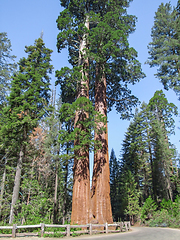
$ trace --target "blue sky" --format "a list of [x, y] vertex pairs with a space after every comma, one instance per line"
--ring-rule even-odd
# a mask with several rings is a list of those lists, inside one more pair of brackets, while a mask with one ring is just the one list
[[[17, 60], [22, 57], [26, 56], [24, 49], [25, 46], [33, 45], [35, 39], [39, 38], [42, 30], [44, 33], [43, 39], [47, 47], [53, 50], [52, 59], [52, 63], [54, 66], [54, 70], [58, 70], [62, 67], [67, 65], [68, 56], [66, 50], [62, 51], [62, 53], [57, 53], [56, 46], [56, 39], [58, 32], [56, 24], [56, 20], [59, 14], [62, 9], [58, 0], [0, 0], [0, 32], [7, 32], [8, 37], [11, 41], [12, 45], [13, 54], [17, 56]], [[163, 89], [163, 85], [159, 83], [159, 80], [154, 77], [154, 73], [156, 73], [156, 69], [144, 64], [148, 57], [147, 45], [151, 40], [151, 29], [153, 25], [155, 12], [160, 4], [170, 2], [167, 0], [134, 0], [131, 4], [128, 12], [138, 17], [136, 27], [136, 31], [129, 37], [130, 45], [136, 49], [138, 53], [138, 60], [142, 63], [142, 68], [147, 77], [145, 78], [135, 85], [131, 87], [132, 93], [138, 97], [141, 102], [145, 101], [147, 103], [157, 90]], [[124, 134], [129, 126], [129, 121], [124, 120], [120, 120], [120, 117], [114, 110], [108, 114], [109, 154], [113, 147], [118, 158], [120, 154], [121, 145], [124, 138]], [[176, 145], [176, 146], [180, 153], [179, 130], [180, 120], [179, 116], [175, 118], [176, 124], [175, 130], [176, 135], [171, 137], [171, 142]], [[177, 97], [173, 91], [167, 91], [163, 90], [169, 101], [177, 105], [179, 109], [180, 103], [177, 99]], [[177, 0], [172, 0], [171, 3], [174, 7], [177, 4]], [[54, 72], [52, 78], [52, 84], [55, 81]]]

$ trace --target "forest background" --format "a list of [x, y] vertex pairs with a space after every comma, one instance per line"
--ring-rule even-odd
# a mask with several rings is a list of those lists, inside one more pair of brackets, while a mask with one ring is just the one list
[[[0, 32], [7, 32], [8, 36], [12, 44], [12, 54], [17, 56], [17, 61], [24, 56], [26, 57], [24, 51], [24, 47], [33, 44], [35, 39], [41, 36], [43, 31], [43, 39], [47, 47], [53, 50], [52, 57], [52, 65], [54, 66], [54, 70], [57, 70], [64, 66], [68, 66], [67, 51], [64, 50], [59, 54], [56, 49], [56, 37], [58, 33], [56, 22], [57, 17], [62, 9], [58, 1], [53, 1], [17, 1], [16, 3], [12, 1], [1, 1], [0, 6]], [[151, 28], [154, 22], [154, 14], [161, 2], [166, 3], [169, 1], [153, 1], [134, 0], [131, 4], [128, 13], [137, 16], [138, 20], [136, 26], [136, 31], [129, 38], [130, 45], [135, 48], [138, 53], [138, 59], [142, 65], [143, 72], [146, 74], [146, 77], [134, 86], [130, 87], [134, 95], [138, 97], [141, 102], [145, 101], [147, 103], [157, 90], [163, 89], [163, 87], [154, 76], [156, 69], [152, 69], [147, 65], [144, 64], [148, 57], [147, 45], [151, 40]], [[112, 148], [114, 149], [117, 157], [119, 157], [119, 153], [121, 149], [122, 142], [124, 138], [124, 134], [130, 122], [125, 120], [121, 120], [114, 110], [108, 114], [108, 119], [109, 123], [108, 127], [109, 141], [109, 154]], [[176, 118], [175, 132], [176, 134], [170, 138], [171, 142], [178, 150], [180, 145], [178, 136], [179, 118]], [[171, 90], [167, 91], [163, 90], [169, 102], [172, 102], [179, 107], [179, 102], [175, 93]], [[52, 81], [52, 90], [54, 87], [55, 80], [55, 75], [53, 72]], [[171, 1], [172, 6], [176, 6], [177, 1]]]
[[[33, 44], [35, 39], [39, 38], [42, 31], [44, 32], [43, 39], [47, 47], [53, 50], [52, 57], [52, 64], [54, 67], [54, 71], [52, 77], [52, 85], [55, 81], [55, 70], [59, 70], [62, 66], [69, 66], [68, 59], [68, 55], [66, 50], [64, 50], [60, 53], [57, 52], [56, 43], [56, 37], [58, 33], [56, 22], [57, 17], [62, 9], [58, 0], [50, 1], [37, 0], [27, 1], [19, 0], [15, 2], [10, 0], [1, 0], [0, 5], [0, 32], [8, 32], [8, 37], [11, 41], [12, 47], [12, 52], [17, 58], [17, 62], [21, 57], [25, 56], [24, 47]], [[146, 63], [148, 56], [148, 51], [147, 46], [150, 41], [151, 43], [151, 29], [154, 23], [154, 15], [162, 1], [164, 3], [168, 3], [169, 1], [156, 0], [150, 1], [138, 0], [134, 0], [128, 9], [128, 13], [137, 16], [136, 31], [132, 34], [130, 34], [129, 40], [130, 46], [134, 47], [138, 53], [138, 60], [142, 65], [142, 69], [146, 76], [143, 80], [133, 86], [130, 86], [134, 95], [138, 97], [141, 102], [145, 101], [147, 103], [153, 96], [156, 90], [164, 89], [162, 85], [154, 75], [156, 72], [156, 68], [150, 68]], [[109, 154], [112, 148], [114, 149], [116, 156], [119, 156], [122, 142], [126, 130], [129, 125], [129, 121], [121, 119], [114, 109], [108, 115], [108, 122]], [[175, 145], [180, 150], [179, 133], [179, 117], [174, 117], [176, 126], [175, 128], [176, 134], [171, 136], [171, 143]], [[169, 102], [174, 103], [179, 109], [179, 102], [175, 93], [171, 90], [167, 91], [163, 90]], [[171, 1], [172, 6], [176, 6], [177, 2], [176, 0]], [[58, 92], [59, 87], [57, 87]]]

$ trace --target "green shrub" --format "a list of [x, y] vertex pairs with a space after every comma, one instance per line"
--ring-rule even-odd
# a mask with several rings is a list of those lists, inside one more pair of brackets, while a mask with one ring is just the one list
[[150, 226], [151, 227], [167, 227], [169, 225], [168, 212], [166, 209], [162, 209], [161, 211], [159, 210], [155, 212], [154, 211], [153, 218], [148, 221], [146, 221], [146, 224]]
[[[150, 208], [151, 199], [149, 202], [149, 199], [147, 205], [144, 204], [142, 211], [142, 218], [144, 221], [145, 225], [152, 227], [168, 227], [179, 228], [180, 226], [180, 197], [177, 197], [175, 201], [176, 202], [172, 202], [171, 200], [166, 201], [168, 200], [163, 199], [160, 205], [161, 210], [154, 211], [151, 218], [144, 218], [147, 216], [147, 212], [148, 212], [146, 209]], [[153, 209], [154, 207], [156, 205], [153, 205]]]
[[141, 217], [140, 217], [143, 222], [146, 220], [153, 218], [153, 216], [157, 208], [157, 206], [153, 199], [152, 199], [150, 195], [146, 200], [141, 210]]

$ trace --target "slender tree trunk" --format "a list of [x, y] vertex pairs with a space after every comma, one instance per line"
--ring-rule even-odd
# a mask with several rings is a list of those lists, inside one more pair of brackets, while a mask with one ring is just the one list
[[[87, 145], [86, 150], [81, 150], [76, 152], [75, 154], [73, 172], [74, 177], [73, 180], [73, 190], [72, 207], [71, 224], [86, 224], [90, 222], [90, 185], [89, 162], [89, 148]], [[88, 59], [85, 55], [86, 55], [87, 43], [86, 35], [85, 33], [80, 43], [79, 56], [79, 63], [82, 67], [81, 71], [82, 75], [81, 82], [78, 87], [78, 98], [83, 96], [84, 97], [89, 98], [89, 81], [88, 68], [89, 64]], [[85, 113], [83, 116], [79, 115], [79, 112], [76, 112], [75, 121], [75, 126], [78, 121], [79, 117], [83, 117], [88, 118], [88, 113]], [[87, 15], [85, 26], [89, 30], [89, 19]], [[75, 141], [75, 145], [79, 145], [78, 141]]]
[[5, 184], [6, 175], [6, 171], [7, 157], [8, 151], [3, 158], [5, 158], [4, 171], [1, 184], [1, 188], [0, 199], [0, 216], [1, 218], [2, 204], [3, 197]]
[[[60, 146], [61, 148], [60, 144], [59, 147], [57, 149], [57, 154], [58, 158], [55, 159], [55, 181], [54, 198], [54, 208], [53, 219], [53, 223], [57, 223], [58, 221], [57, 217], [58, 213], [58, 193], [59, 179], [58, 172], [59, 168], [59, 164], [60, 158], [59, 160], [60, 150]], [[55, 110], [56, 91], [56, 87], [54, 91], [53, 90], [54, 95], [54, 99], [52, 99], [53, 105]], [[58, 133], [61, 129], [61, 122], [59, 122], [58, 127]], [[58, 105], [59, 107], [59, 104]], [[55, 115], [55, 112], [54, 113]]]
[[[65, 166], [65, 178], [64, 176], [65, 181], [64, 190], [64, 195], [63, 210], [63, 218], [64, 220], [67, 213], [67, 193], [68, 177], [69, 170], [68, 172], [69, 169], [68, 168], [69, 163], [68, 159], [66, 159]], [[67, 145], [67, 156], [69, 153], [68, 149], [69, 147], [69, 142]]]
[[[147, 126], [147, 138], [148, 144], [149, 154], [150, 162], [151, 170], [152, 186], [153, 199], [156, 201], [157, 201], [157, 196], [156, 181], [154, 172], [154, 168], [153, 159], [151, 147], [150, 141], [149, 130]], [[146, 122], [148, 125], [147, 121]]]
[[[58, 207], [58, 200], [57, 196], [58, 192], [58, 175], [59, 161], [58, 163], [59, 159], [57, 160], [56, 158], [55, 169], [55, 181], [54, 196], [54, 209], [53, 218], [53, 222], [54, 224], [57, 223], [57, 219]], [[59, 155], [59, 150], [58, 153], [57, 155]]]
[[[172, 201], [173, 201], [173, 194], [171, 181], [170, 176], [170, 166], [172, 166], [172, 161], [171, 156], [166, 156], [164, 159], [163, 163], [165, 171], [165, 177], [167, 190], [168, 194], [168, 198]], [[167, 144], [167, 148], [169, 151], [169, 143], [166, 131], [165, 129], [165, 141]]]
[[57, 197], [58, 183], [58, 164], [56, 163], [55, 178], [55, 183], [54, 198], [54, 207], [53, 222], [54, 224], [57, 223], [57, 210], [58, 212], [57, 203]]
[[[108, 140], [107, 123], [99, 122], [97, 124], [99, 129], [104, 128], [107, 130], [100, 133], [95, 132], [95, 140], [101, 141], [101, 149], [96, 149], [94, 156], [94, 161], [93, 174], [91, 195], [92, 199], [92, 211], [94, 219], [93, 221], [99, 223], [106, 223], [104, 222], [112, 223], [113, 221], [112, 217], [112, 213], [110, 197], [110, 174], [109, 165], [108, 144]], [[95, 110], [101, 114], [106, 118], [107, 116], [106, 90], [106, 80], [104, 72], [101, 71], [98, 65], [96, 71], [95, 95]]]
[[18, 199], [19, 193], [20, 184], [21, 176], [22, 167], [23, 159], [24, 152], [23, 151], [23, 146], [21, 146], [21, 147], [18, 160], [17, 165], [15, 178], [13, 191], [11, 207], [10, 211], [10, 215], [9, 224], [12, 224], [14, 217], [14, 207]]

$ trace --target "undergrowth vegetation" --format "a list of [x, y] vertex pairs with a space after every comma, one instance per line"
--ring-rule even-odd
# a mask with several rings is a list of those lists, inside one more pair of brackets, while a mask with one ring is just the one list
[[159, 206], [153, 201], [151, 197], [149, 197], [144, 204], [140, 212], [139, 211], [140, 220], [141, 224], [146, 226], [153, 227], [168, 227], [179, 228], [180, 224], [180, 197], [177, 197], [173, 203], [171, 200], [166, 201], [164, 198], [162, 201], [159, 205]]

